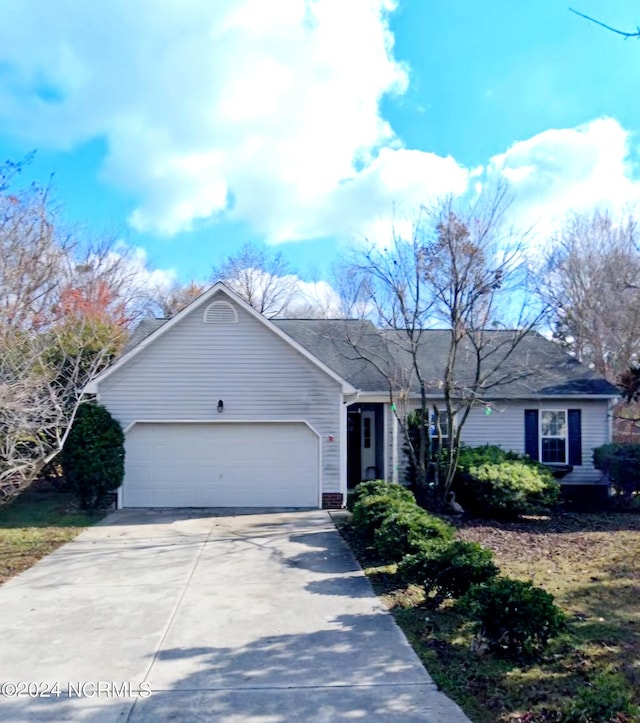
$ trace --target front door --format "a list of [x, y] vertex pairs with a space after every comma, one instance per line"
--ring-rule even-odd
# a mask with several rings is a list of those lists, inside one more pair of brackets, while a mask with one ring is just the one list
[[362, 411], [361, 422], [361, 480], [370, 480], [376, 478], [376, 440], [375, 417], [375, 411]]

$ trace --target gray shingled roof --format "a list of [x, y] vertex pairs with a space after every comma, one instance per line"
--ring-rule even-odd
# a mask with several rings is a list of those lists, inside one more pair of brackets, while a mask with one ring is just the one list
[[124, 355], [136, 347], [140, 343], [163, 325], [168, 320], [163, 318], [157, 318], [149, 317], [141, 320], [141, 322], [136, 326], [123, 350]]
[[[500, 367], [489, 379], [490, 390], [487, 395], [494, 398], [515, 398], [542, 395], [618, 395], [617, 389], [567, 353], [557, 344], [534, 332], [530, 332], [521, 339], [512, 353], [508, 354], [515, 332], [511, 330], [485, 332], [491, 352], [484, 369]], [[376, 361], [388, 373], [391, 369], [396, 378], [410, 379], [411, 356], [407, 353], [407, 337], [405, 332], [393, 330], [378, 330], [370, 322], [333, 320], [273, 320], [275, 324], [361, 391], [388, 391], [386, 378], [370, 363], [360, 357], [365, 356]], [[418, 360], [430, 394], [437, 394], [443, 377], [450, 340], [450, 332], [446, 330], [425, 330], [421, 332]], [[469, 383], [474, 369], [471, 345], [467, 344], [459, 355], [456, 371], [456, 380], [461, 384]], [[414, 392], [418, 391], [417, 380], [413, 379], [410, 385]]]
[[[417, 381], [410, 378], [411, 362], [406, 350], [406, 334], [399, 330], [377, 330], [371, 322], [358, 320], [294, 319], [275, 319], [271, 322], [360, 391], [387, 392], [389, 387], [385, 375], [362, 356], [372, 359], [388, 374], [391, 369], [396, 379], [401, 378], [417, 393]], [[618, 396], [617, 389], [564, 351], [559, 345], [534, 332], [527, 334], [508, 358], [504, 358], [514, 331], [493, 331], [488, 334], [492, 345], [491, 365], [501, 360], [500, 368], [490, 380], [491, 387], [485, 396], [493, 398], [518, 398], [542, 395], [575, 396], [592, 395]], [[449, 332], [445, 330], [424, 330], [421, 337], [419, 359], [429, 393], [437, 395], [444, 370], [449, 344]], [[144, 319], [134, 331], [125, 351], [129, 351], [165, 323], [165, 319]], [[469, 363], [471, 351], [468, 347], [460, 354], [456, 377], [463, 384], [474, 367]]]

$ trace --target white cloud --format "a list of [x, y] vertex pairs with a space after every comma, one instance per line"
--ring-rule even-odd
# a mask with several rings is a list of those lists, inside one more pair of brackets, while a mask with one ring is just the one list
[[515, 143], [504, 153], [493, 157], [486, 168], [485, 179], [505, 178], [510, 184], [515, 201], [513, 212], [521, 226], [532, 225], [539, 241], [543, 241], [560, 226], [570, 213], [590, 212], [595, 208], [608, 209], [615, 213], [626, 207], [633, 208], [640, 200], [640, 179], [634, 172], [630, 134], [613, 118], [601, 118], [574, 128], [548, 130], [524, 141]]
[[247, 222], [254, 232], [271, 242], [337, 235], [363, 236], [381, 243], [388, 237], [391, 222], [444, 194], [471, 194], [478, 185], [508, 178], [516, 196], [514, 210], [522, 224], [535, 222], [541, 239], [557, 226], [568, 211], [637, 203], [640, 193], [629, 159], [631, 138], [615, 119], [597, 119], [576, 128], [552, 129], [516, 143], [478, 169], [466, 168], [453, 158], [405, 148], [379, 110], [384, 95], [403, 93], [408, 83], [408, 70], [395, 60], [388, 22], [395, 0], [216, 0], [165, 0], [97, 0], [91, 2], [32, 0], [6, 4], [0, 29], [0, 122], [3, 128], [42, 147], [72, 149], [92, 138], [104, 138], [108, 150], [102, 170], [103, 177], [139, 200], [129, 219], [137, 229], [170, 235], [222, 217]]
[[280, 230], [282, 236], [274, 240], [284, 240], [296, 230], [302, 237], [344, 235], [352, 235], [382, 244], [388, 241], [390, 226], [407, 216], [411, 216], [421, 204], [428, 204], [438, 197], [448, 194], [461, 194], [466, 192], [470, 173], [449, 156], [445, 158], [432, 153], [400, 148], [383, 148], [370, 164], [329, 193], [318, 196], [299, 210], [290, 227], [282, 226]]
[[169, 289], [177, 280], [177, 272], [173, 269], [154, 269], [150, 267], [146, 251], [140, 247], [135, 247], [128, 253], [126, 247], [122, 247], [121, 252], [126, 261], [125, 270], [131, 280], [132, 285], [141, 290], [147, 292], [159, 289]]
[[118, 0], [91, 2], [35, 0], [11, 5], [0, 28], [0, 61], [5, 72], [0, 97], [0, 114], [15, 132], [56, 148], [71, 148], [92, 137], [105, 137], [109, 149], [102, 173], [112, 183], [129, 189], [141, 199], [130, 220], [139, 229], [171, 234], [191, 227], [196, 222], [226, 211], [274, 239], [282, 239], [284, 227], [299, 237], [297, 209], [316, 202], [356, 175], [356, 166], [369, 163], [379, 148], [395, 140], [392, 130], [379, 113], [379, 101], [385, 93], [402, 92], [408, 81], [404, 68], [394, 60], [387, 18], [395, 3], [384, 0], [279, 0], [275, 4], [257, 0], [191, 0], [187, 9], [182, 1]]
[[288, 313], [294, 315], [304, 314], [315, 317], [335, 318], [342, 315], [342, 302], [339, 295], [329, 283], [325, 281], [306, 282], [296, 276], [293, 282], [296, 292], [288, 308]]
[[572, 213], [590, 213], [596, 208], [609, 210], [614, 216], [626, 210], [640, 209], [640, 176], [632, 160], [634, 153], [631, 134], [613, 118], [600, 118], [574, 128], [547, 130], [526, 140], [515, 143], [503, 153], [492, 157], [485, 166], [472, 169], [463, 167], [454, 159], [420, 151], [403, 149], [382, 149], [376, 159], [353, 180], [343, 185], [327, 199], [324, 212], [314, 214], [323, 217], [327, 233], [338, 233], [346, 218], [354, 224], [352, 231], [380, 245], [388, 244], [392, 228], [401, 236], [410, 237], [419, 206], [449, 194], [475, 201], [484, 187], [490, 192], [500, 180], [508, 182], [513, 200], [508, 220], [515, 230], [526, 231], [532, 247], [536, 249], [553, 235]]

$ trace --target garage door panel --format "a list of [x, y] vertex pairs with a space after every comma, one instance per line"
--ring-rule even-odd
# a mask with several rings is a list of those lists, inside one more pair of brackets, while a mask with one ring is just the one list
[[316, 507], [318, 503], [318, 437], [303, 423], [215, 423], [207, 424], [185, 423], [136, 424], [126, 436], [126, 471], [123, 499], [125, 507], [147, 506], [168, 507], [236, 506], [259, 507]]

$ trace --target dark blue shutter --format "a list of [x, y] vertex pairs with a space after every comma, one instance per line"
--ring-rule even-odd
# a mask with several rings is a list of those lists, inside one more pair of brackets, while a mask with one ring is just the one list
[[581, 424], [581, 409], [568, 409], [568, 446], [569, 454], [568, 463], [571, 465], [582, 465], [582, 459]]
[[538, 409], [525, 409], [525, 453], [533, 460], [539, 460], [539, 438], [538, 415]]

